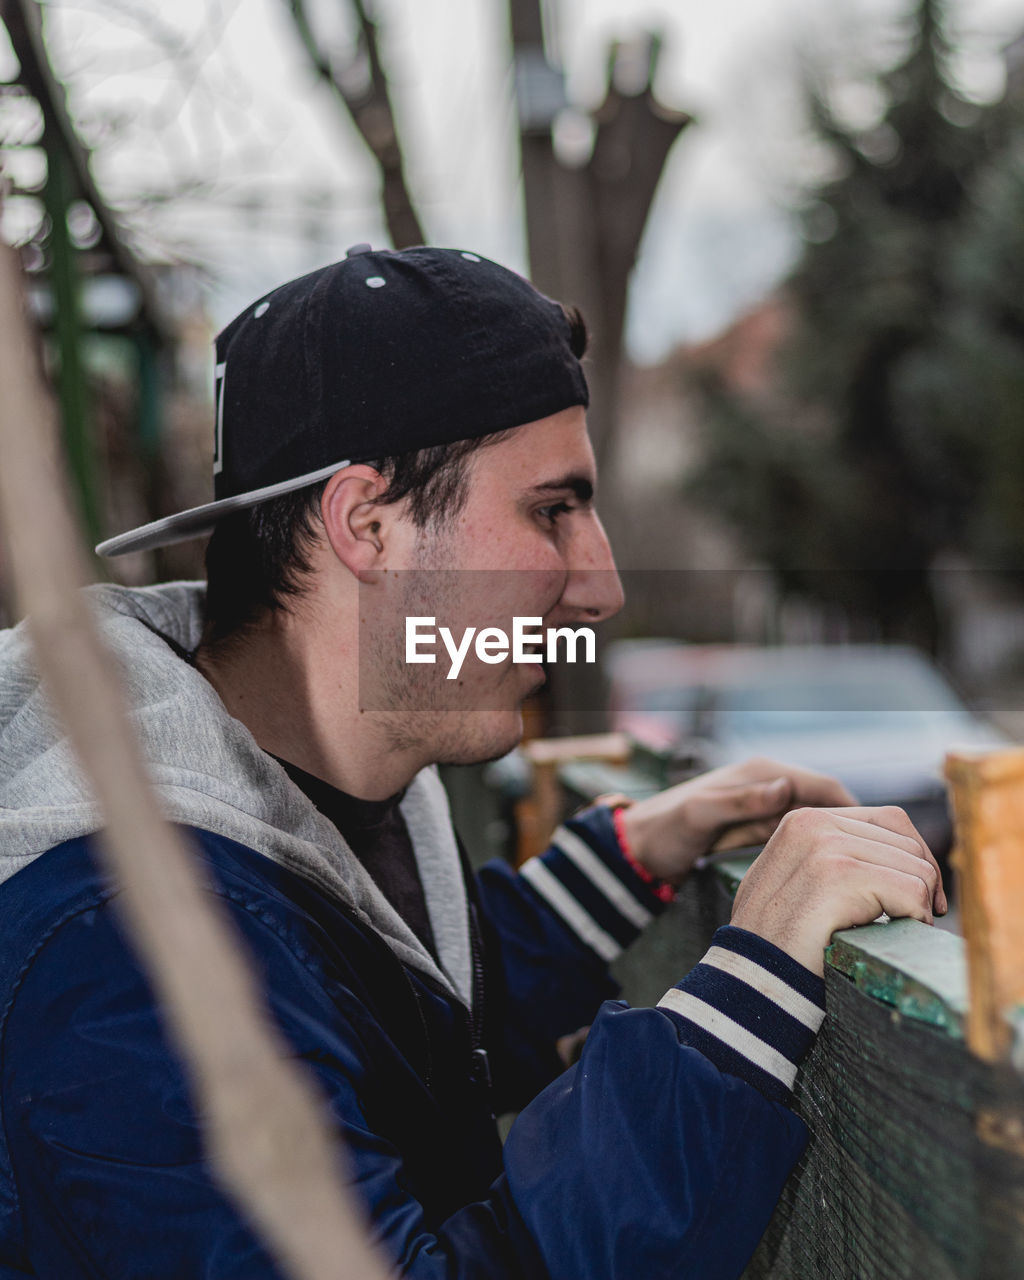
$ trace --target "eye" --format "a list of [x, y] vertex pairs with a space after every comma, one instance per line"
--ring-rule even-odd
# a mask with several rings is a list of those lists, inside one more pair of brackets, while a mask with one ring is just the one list
[[536, 513], [540, 518], [551, 524], [555, 524], [559, 517], [576, 509], [568, 503], [563, 501], [537, 509]]

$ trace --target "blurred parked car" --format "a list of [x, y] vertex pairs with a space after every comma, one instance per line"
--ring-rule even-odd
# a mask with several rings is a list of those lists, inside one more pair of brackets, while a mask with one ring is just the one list
[[944, 754], [951, 749], [983, 750], [1008, 745], [1004, 735], [969, 712], [925, 655], [911, 647], [874, 645], [752, 647], [737, 645], [693, 646], [666, 640], [621, 641], [608, 649], [611, 727], [628, 731], [644, 743], [673, 753], [682, 773], [762, 754], [837, 776], [865, 805], [897, 804], [905, 808], [936, 855], [944, 860], [951, 842], [951, 825], [941, 771]]

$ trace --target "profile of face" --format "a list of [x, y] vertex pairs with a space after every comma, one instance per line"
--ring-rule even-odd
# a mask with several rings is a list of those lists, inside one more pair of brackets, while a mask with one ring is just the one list
[[[360, 591], [360, 707], [386, 725], [396, 750], [418, 750], [435, 763], [473, 763], [503, 755], [518, 742], [522, 732], [521, 703], [545, 679], [540, 664], [484, 661], [465, 637], [468, 629], [496, 628], [511, 636], [513, 617], [541, 618], [543, 628], [589, 626], [617, 612], [624, 599], [608, 541], [594, 508], [595, 466], [582, 408], [573, 408], [516, 429], [502, 441], [477, 450], [467, 461], [467, 498], [458, 513], [424, 529], [403, 516], [390, 546], [386, 571]], [[453, 663], [441, 638], [423, 650], [437, 654], [435, 663], [408, 663], [405, 619], [433, 617], [466, 652], [455, 679], [448, 679]]]

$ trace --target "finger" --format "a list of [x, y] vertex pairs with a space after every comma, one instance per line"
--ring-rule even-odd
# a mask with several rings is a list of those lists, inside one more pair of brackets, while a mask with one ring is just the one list
[[938, 870], [933, 863], [899, 846], [870, 837], [848, 835], [843, 837], [839, 848], [842, 859], [854, 859], [865, 864], [892, 868], [917, 877], [928, 887], [930, 901], [934, 899], [936, 889], [940, 883]]
[[[721, 852], [741, 847], [765, 844], [774, 834], [782, 820], [793, 808], [788, 808], [785, 812], [773, 814], [769, 817], [740, 824], [728, 828], [712, 845], [710, 852]], [[830, 810], [823, 811], [834, 815], [845, 810]], [[797, 806], [814, 812], [812, 806]]]
[[864, 906], [854, 923], [861, 924], [870, 922], [883, 912], [893, 918], [913, 918], [927, 924], [934, 924], [931, 906], [931, 893], [927, 884], [919, 877], [894, 867], [872, 866], [868, 872], [866, 863], [861, 862]]
[[857, 807], [834, 811], [841, 826], [854, 834], [865, 835], [858, 827], [862, 824], [869, 825], [879, 832], [884, 832], [890, 844], [895, 836], [903, 846], [930, 864], [934, 870], [936, 879], [935, 909], [941, 914], [948, 912], [948, 901], [946, 897], [940, 869], [930, 849], [905, 812], [896, 806], [877, 807]]
[[738, 824], [728, 828], [711, 846], [710, 852], [717, 853], [752, 846], [762, 846], [769, 840], [778, 827], [782, 814], [773, 817], [751, 822]]
[[789, 766], [784, 769], [793, 789], [793, 804], [801, 806], [831, 808], [857, 806], [859, 801], [838, 779], [812, 770]]
[[922, 858], [930, 858], [930, 852], [923, 839], [900, 809], [889, 810], [868, 808], [845, 808], [829, 811], [837, 827], [865, 837], [879, 839], [905, 848]]
[[790, 784], [786, 778], [778, 777], [769, 781], [725, 787], [703, 787], [694, 791], [685, 801], [686, 818], [693, 829], [710, 833], [741, 823], [773, 816], [780, 818], [789, 806], [791, 794]]
[[785, 777], [790, 783], [795, 805], [809, 805], [816, 809], [836, 809], [858, 804], [856, 796], [836, 778], [831, 777], [828, 773], [818, 773], [817, 769], [806, 769], [796, 764], [785, 764], [759, 755], [740, 766], [740, 772], [748, 774], [752, 782], [757, 778]]

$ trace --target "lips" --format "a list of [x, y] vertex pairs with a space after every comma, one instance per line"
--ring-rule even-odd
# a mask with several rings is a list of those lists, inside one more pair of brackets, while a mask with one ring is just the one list
[[532, 677], [530, 681], [531, 688], [531, 692], [542, 687], [547, 681], [546, 671], [542, 665], [532, 669], [530, 673]]

